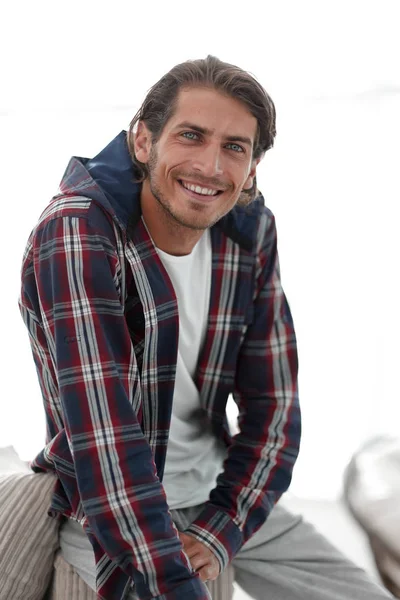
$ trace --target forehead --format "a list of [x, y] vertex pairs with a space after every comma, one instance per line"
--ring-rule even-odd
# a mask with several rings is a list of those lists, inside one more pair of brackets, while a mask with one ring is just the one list
[[167, 128], [171, 129], [177, 126], [180, 122], [187, 121], [210, 130], [216, 134], [225, 135], [234, 135], [247, 136], [254, 140], [257, 129], [257, 121], [245, 104], [236, 99], [209, 88], [189, 88], [180, 90], [177, 100], [177, 105], [173, 115], [167, 124]]

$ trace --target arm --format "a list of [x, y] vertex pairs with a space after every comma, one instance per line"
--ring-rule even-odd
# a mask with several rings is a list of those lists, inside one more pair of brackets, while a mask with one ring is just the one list
[[[198, 576], [192, 573], [169, 512], [164, 491], [158, 478], [151, 451], [132, 406], [140, 393], [140, 381], [132, 345], [116, 285], [120, 264], [113, 243], [84, 217], [63, 217], [51, 219], [38, 231], [34, 241], [34, 273], [26, 277], [35, 282], [40, 310], [36, 309], [38, 324], [42, 330], [59, 389], [60, 408], [71, 453], [83, 509], [95, 538], [107, 554], [136, 584], [140, 596], [176, 600], [185, 597], [206, 600], [208, 595]], [[24, 302], [28, 304], [33, 288], [26, 284], [24, 291]]]
[[234, 437], [224, 464], [224, 470], [217, 479], [217, 485], [203, 511], [186, 531], [214, 551], [223, 570], [245, 542], [261, 527], [275, 503], [290, 484], [292, 471], [299, 450], [300, 432], [300, 413], [297, 390], [297, 355], [295, 334], [290, 310], [280, 282], [275, 223], [272, 214], [266, 210], [261, 217], [258, 240], [256, 279], [256, 290], [254, 296], [254, 318], [245, 335], [237, 361], [234, 398], [239, 408], [239, 422], [240, 432]]

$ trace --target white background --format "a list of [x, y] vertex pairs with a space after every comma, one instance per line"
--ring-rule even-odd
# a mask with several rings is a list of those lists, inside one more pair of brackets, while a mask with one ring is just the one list
[[45, 429], [41, 397], [27, 335], [17, 307], [21, 259], [26, 241], [38, 217], [55, 192], [70, 156], [93, 156], [121, 130], [127, 127], [149, 87], [176, 63], [212, 54], [252, 72], [274, 98], [278, 114], [276, 143], [259, 167], [258, 184], [277, 219], [283, 283], [294, 315], [299, 344], [301, 397], [304, 421], [301, 452], [291, 490], [302, 497], [333, 498], [340, 492], [343, 468], [360, 443], [377, 434], [398, 435], [400, 417], [399, 378], [400, 291], [399, 280], [400, 238], [399, 234], [400, 46], [398, 1], [268, 1], [134, 2], [13, 2], [1, 4], [0, 25], [1, 89], [0, 100], [1, 238], [1, 305], [2, 333], [1, 354], [0, 446], [13, 444], [23, 460], [31, 460], [43, 445]]

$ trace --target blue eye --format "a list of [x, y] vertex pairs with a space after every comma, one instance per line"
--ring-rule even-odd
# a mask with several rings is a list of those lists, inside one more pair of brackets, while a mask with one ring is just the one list
[[227, 144], [232, 147], [232, 150], [233, 148], [235, 152], [244, 152], [243, 148], [237, 144], [231, 143], [232, 144]]
[[[190, 132], [186, 132], [182, 133], [182, 136], [184, 136], [188, 139], [194, 139], [198, 137], [198, 134], [188, 131]], [[187, 137], [189, 136], [191, 136], [192, 137]]]

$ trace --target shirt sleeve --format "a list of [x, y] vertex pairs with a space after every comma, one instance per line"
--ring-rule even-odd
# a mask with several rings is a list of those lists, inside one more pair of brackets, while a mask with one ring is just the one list
[[[158, 478], [150, 447], [142, 431], [133, 407], [140, 392], [140, 380], [134, 352], [117, 287], [120, 264], [114, 243], [86, 218], [63, 216], [50, 219], [36, 234], [33, 246], [33, 267], [37, 296], [36, 317], [47, 345], [37, 350], [44, 361], [46, 354], [57, 378], [60, 408], [70, 449], [83, 510], [94, 536], [107, 555], [128, 575], [134, 580], [140, 596], [170, 600], [187, 596], [201, 600], [209, 599], [205, 586], [191, 568], [189, 560], [185, 554], [170, 515], [163, 487]], [[61, 467], [57, 472], [62, 483], [63, 473]]]
[[261, 218], [259, 230], [256, 267], [256, 283], [253, 305], [254, 313], [252, 322], [248, 327], [241, 346], [236, 368], [235, 387], [233, 397], [239, 408], [239, 433], [233, 438], [223, 470], [202, 512], [186, 531], [207, 545], [216, 555], [223, 570], [245, 542], [261, 527], [276, 502], [289, 486], [293, 467], [299, 451], [301, 424], [297, 385], [298, 364], [295, 331], [289, 306], [281, 285], [275, 224], [273, 216], [267, 208]]

